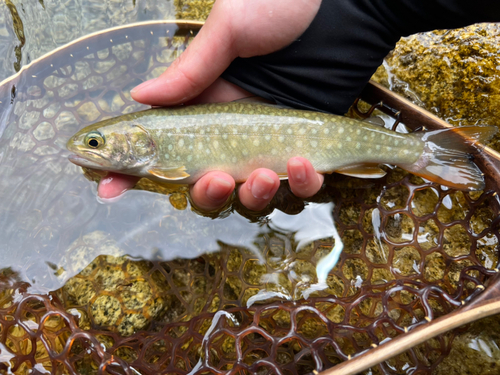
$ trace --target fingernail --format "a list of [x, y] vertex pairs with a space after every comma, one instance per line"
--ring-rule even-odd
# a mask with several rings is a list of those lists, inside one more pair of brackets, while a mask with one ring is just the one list
[[269, 198], [274, 187], [274, 180], [266, 174], [261, 173], [255, 177], [250, 187], [252, 195], [257, 199], [267, 199]]
[[142, 83], [135, 87], [131, 90], [131, 93], [134, 94], [147, 87], [156, 82], [157, 78], [156, 78], [149, 80]]
[[232, 184], [228, 181], [220, 178], [215, 177], [210, 180], [206, 192], [207, 197], [215, 201], [225, 200], [231, 192], [232, 188]]
[[293, 168], [293, 173], [291, 175], [294, 181], [300, 183], [304, 183], [306, 180], [306, 170], [305, 166], [303, 162], [297, 159], [291, 159], [289, 162], [289, 166], [292, 170]]

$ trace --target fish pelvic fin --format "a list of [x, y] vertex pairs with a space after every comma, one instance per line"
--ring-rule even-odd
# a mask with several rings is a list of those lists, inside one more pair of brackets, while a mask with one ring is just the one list
[[485, 186], [484, 175], [473, 161], [473, 157], [467, 152], [471, 151], [471, 146], [480, 149], [485, 146], [481, 145], [490, 139], [497, 133], [498, 129], [494, 126], [469, 126], [465, 127], [453, 128], [421, 133], [414, 133], [414, 135], [421, 138], [425, 143], [424, 152], [417, 162], [411, 165], [401, 165], [401, 167], [414, 174], [434, 182], [460, 190], [483, 190]]
[[184, 179], [190, 176], [191, 175], [186, 172], [186, 169], [183, 165], [182, 167], [171, 169], [152, 168], [148, 170], [148, 172], [158, 178], [168, 181], [174, 181]]

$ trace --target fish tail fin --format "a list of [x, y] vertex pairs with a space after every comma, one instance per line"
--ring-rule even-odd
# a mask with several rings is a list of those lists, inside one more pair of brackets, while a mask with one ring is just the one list
[[414, 134], [419, 137], [425, 142], [425, 148], [423, 154], [417, 162], [404, 168], [414, 174], [434, 182], [460, 190], [483, 190], [485, 186], [484, 175], [473, 161], [473, 157], [470, 153], [472, 145], [478, 148], [485, 147], [481, 144], [486, 142], [494, 136], [498, 130], [495, 126], [469, 126], [465, 127], [454, 128]]

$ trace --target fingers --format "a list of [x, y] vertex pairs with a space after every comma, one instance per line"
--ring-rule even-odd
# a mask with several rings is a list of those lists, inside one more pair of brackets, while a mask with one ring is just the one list
[[[196, 206], [205, 210], [213, 210], [223, 206], [232, 193], [235, 187], [235, 180], [225, 172], [213, 171], [206, 174], [191, 187], [191, 197]], [[259, 168], [253, 172], [245, 183], [241, 185], [238, 192], [241, 203], [250, 210], [258, 211], [264, 209], [270, 202], [276, 193], [280, 185], [279, 176], [274, 172], [264, 168]], [[289, 160], [287, 166], [291, 190], [297, 197], [306, 198], [317, 193], [321, 187], [324, 179], [322, 175], [316, 173], [310, 162], [306, 158], [297, 157]], [[107, 176], [100, 181], [98, 188], [98, 196], [102, 199], [112, 199], [121, 195], [126, 191], [134, 187], [139, 178], [110, 172]]]
[[201, 209], [209, 211], [222, 207], [233, 191], [235, 187], [235, 181], [231, 176], [223, 172], [218, 171], [214, 171], [208, 173], [198, 180], [191, 188], [190, 194], [195, 205]]
[[98, 196], [102, 199], [107, 200], [115, 198], [121, 195], [126, 191], [134, 187], [139, 179], [139, 177], [124, 175], [110, 172], [107, 176], [101, 179], [98, 186]]
[[234, 36], [232, 32], [231, 19], [222, 8], [225, 2], [216, 2], [205, 24], [189, 46], [171, 65], [162, 75], [154, 80], [148, 81], [138, 86], [131, 91], [132, 98], [139, 102], [152, 105], [171, 105], [183, 103], [192, 98], [196, 97], [214, 82], [237, 56], [233, 42]]
[[290, 187], [296, 197], [305, 198], [311, 197], [319, 191], [324, 181], [324, 176], [317, 173], [312, 165], [307, 159], [300, 157], [294, 157], [289, 160], [287, 164], [287, 171]]
[[259, 168], [250, 175], [246, 182], [241, 185], [238, 192], [241, 203], [250, 210], [258, 211], [264, 209], [272, 199], [278, 190], [280, 183], [278, 175], [274, 172], [270, 170], [262, 168]]

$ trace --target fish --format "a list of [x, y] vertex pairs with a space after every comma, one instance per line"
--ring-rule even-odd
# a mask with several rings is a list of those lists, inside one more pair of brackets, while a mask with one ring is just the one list
[[362, 121], [339, 115], [287, 108], [272, 105], [239, 101], [164, 108], [154, 108], [107, 119], [83, 128], [69, 139], [67, 149], [73, 153], [68, 160], [79, 166], [151, 179], [159, 182], [192, 184], [212, 169], [226, 172], [238, 182], [244, 182], [253, 170], [262, 167], [273, 170], [282, 178], [286, 178], [286, 165], [289, 158], [299, 156], [307, 158], [319, 173], [339, 173], [362, 178], [381, 178], [385, 173], [379, 166], [386, 164], [395, 165], [428, 180], [460, 190], [483, 190], [485, 185], [483, 175], [468, 153], [471, 147], [487, 142], [497, 131], [496, 126], [473, 126], [404, 134]]

